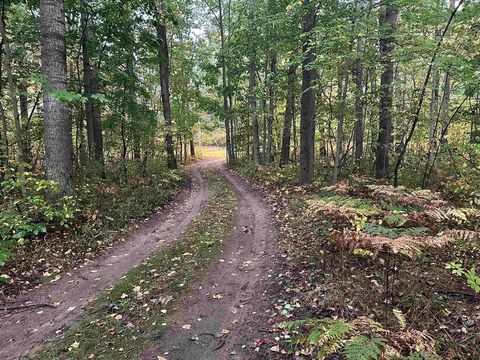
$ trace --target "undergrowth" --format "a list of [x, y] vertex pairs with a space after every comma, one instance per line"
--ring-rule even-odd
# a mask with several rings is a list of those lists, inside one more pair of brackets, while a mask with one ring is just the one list
[[205, 177], [211, 192], [208, 202], [181, 237], [167, 249], [156, 254], [143, 264], [131, 270], [111, 289], [90, 305], [88, 310], [82, 318], [55, 341], [33, 357], [35, 359], [138, 359], [142, 349], [161, 334], [166, 328], [165, 318], [175, 302], [204, 269], [220, 257], [224, 239], [232, 227], [235, 216], [236, 198], [235, 191], [225, 179], [208, 172]]
[[[275, 212], [281, 235], [281, 246], [288, 260], [280, 279], [285, 292], [275, 294], [274, 305], [276, 312], [274, 322], [278, 324], [299, 320], [298, 328], [275, 328], [274, 336], [267, 339], [270, 358], [324, 359], [424, 359], [433, 358], [470, 360], [480, 358], [480, 298], [476, 291], [478, 275], [472, 270], [480, 265], [480, 213], [473, 203], [451, 202], [447, 198], [436, 192], [383, 185], [369, 179], [360, 178], [326, 187], [319, 183], [299, 187], [295, 181], [284, 181], [287, 175], [277, 175], [283, 171], [275, 166], [257, 168], [256, 172], [244, 164], [238, 169], [262, 186]], [[382, 327], [386, 333], [372, 335], [367, 329], [350, 331], [331, 342], [328, 324], [340, 321], [350, 326], [358, 320], [367, 318]], [[403, 346], [407, 340], [411, 344], [428, 339], [428, 349], [422, 350], [415, 346]], [[367, 355], [361, 353], [370, 349]]]
[[[0, 204], [2, 222], [0, 226], [0, 261], [4, 260], [0, 272], [4, 281], [0, 283], [0, 293], [7, 295], [14, 295], [24, 288], [29, 288], [49, 279], [55, 274], [82, 263], [109, 247], [124, 236], [133, 220], [145, 218], [154, 212], [156, 208], [168, 202], [187, 178], [182, 170], [170, 171], [156, 161], [148, 164], [148, 171], [143, 175], [143, 171], [134, 163], [128, 163], [124, 170], [115, 165], [106, 166], [106, 180], [97, 177], [87, 178], [80, 176], [77, 180], [78, 184], [74, 196], [65, 198], [52, 204], [45, 200], [45, 193], [54, 185], [29, 175], [23, 184], [13, 175], [6, 178], [2, 184], [3, 197], [10, 200]], [[24, 196], [21, 192], [22, 187], [27, 190]]]

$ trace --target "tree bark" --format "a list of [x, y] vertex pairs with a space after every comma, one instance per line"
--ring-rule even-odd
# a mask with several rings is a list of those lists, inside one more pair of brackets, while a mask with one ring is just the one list
[[[256, 77], [256, 57], [253, 45], [250, 50], [249, 59], [249, 98], [251, 115], [252, 137], [253, 156], [253, 160], [257, 165], [260, 161], [260, 147], [259, 130], [259, 126], [257, 112], [257, 100], [255, 95]], [[249, 8], [250, 26], [254, 26], [254, 0], [250, 0], [249, 4]]]
[[13, 73], [11, 61], [10, 44], [6, 32], [5, 28], [4, 15], [2, 11], [2, 15], [0, 21], [0, 31], [2, 38], [2, 42], [4, 47], [5, 65], [5, 69], [7, 73], [7, 78], [10, 101], [11, 101], [12, 111], [14, 119], [15, 132], [15, 140], [17, 141], [18, 153], [18, 161], [19, 171], [21, 175], [24, 173], [25, 153], [22, 130], [20, 120], [20, 115], [18, 112], [18, 102], [17, 93], [13, 79]]
[[230, 114], [228, 100], [227, 77], [226, 71], [225, 36], [222, 5], [222, 0], [218, 0], [219, 14], [219, 24], [221, 40], [221, 58], [222, 80], [222, 87], [224, 120], [226, 136], [227, 162], [228, 163], [234, 160], [234, 153], [232, 144], [231, 133]]
[[388, 178], [390, 173], [389, 166], [389, 152], [391, 143], [392, 129], [393, 80], [394, 70], [392, 56], [394, 46], [394, 42], [395, 28], [397, 20], [397, 11], [392, 5], [386, 5], [380, 10], [379, 19], [379, 26], [381, 31], [380, 46], [381, 63], [383, 67], [383, 71], [381, 76], [380, 99], [379, 131], [376, 152], [375, 174], [377, 178], [381, 179]]
[[47, 82], [44, 87], [44, 100], [43, 107], [44, 111], [45, 153], [45, 168], [46, 178], [59, 184], [59, 194], [50, 194], [51, 198], [55, 199], [58, 195], [68, 195], [72, 193], [72, 172], [73, 166], [71, 126], [68, 114], [68, 105], [55, 97], [55, 91], [67, 91], [67, 80], [65, 24], [64, 4], [62, 0], [40, 0], [40, 20], [41, 54], [42, 71]]
[[166, 128], [166, 133], [165, 138], [167, 154], [167, 165], [169, 169], [177, 169], [177, 164], [175, 156], [172, 132], [172, 122], [170, 100], [169, 77], [169, 55], [167, 39], [167, 33], [165, 19], [165, 9], [163, 0], [160, 0], [158, 4], [158, 18], [157, 35], [159, 43], [160, 76], [162, 102], [163, 108], [163, 112]]
[[355, 62], [355, 83], [356, 87], [355, 100], [355, 112], [356, 120], [354, 130], [354, 153], [355, 161], [358, 166], [363, 155], [364, 135], [364, 111], [363, 104], [364, 86], [362, 57], [363, 51], [363, 44], [362, 39], [357, 39], [357, 58]]
[[316, 22], [316, 8], [310, 0], [303, 0], [303, 6], [306, 13], [303, 20], [303, 32], [305, 36], [303, 47], [304, 60], [302, 62], [302, 86], [301, 109], [300, 132], [300, 174], [299, 178], [300, 184], [312, 183], [314, 174], [314, 147], [315, 125], [315, 91], [312, 87], [316, 78], [316, 71], [311, 66], [316, 57], [314, 49], [312, 45], [311, 34]]
[[103, 156], [103, 139], [100, 108], [97, 102], [91, 98], [97, 92], [98, 88], [97, 74], [90, 61], [90, 51], [92, 35], [89, 13], [90, 0], [82, 0], [82, 11], [81, 15], [82, 31], [82, 52], [83, 66], [84, 94], [87, 99], [85, 105], [85, 111], [87, 122], [87, 137], [89, 156], [99, 163], [103, 166], [104, 159]]
[[193, 159], [195, 156], [195, 148], [194, 141], [191, 139], [189, 140], [190, 144], [190, 155]]
[[336, 148], [334, 162], [333, 178], [332, 183], [335, 185], [337, 182], [340, 168], [341, 164], [341, 158], [343, 147], [343, 138], [344, 136], [343, 131], [344, 123], [345, 107], [345, 103], [347, 95], [348, 87], [348, 75], [347, 71], [341, 71], [340, 76], [338, 90], [338, 120], [337, 131]]
[[286, 108], [285, 111], [282, 138], [281, 152], [280, 165], [285, 165], [289, 163], [290, 157], [291, 130], [294, 119], [295, 113], [295, 78], [296, 66], [292, 64], [289, 67], [287, 75], [288, 79], [287, 84]]
[[276, 56], [277, 55], [273, 54], [270, 60], [270, 73], [268, 85], [269, 108], [268, 112], [267, 121], [267, 140], [266, 163], [271, 163], [273, 155], [272, 151], [273, 147], [273, 125], [275, 118], [275, 97], [274, 82], [273, 82], [276, 70]]

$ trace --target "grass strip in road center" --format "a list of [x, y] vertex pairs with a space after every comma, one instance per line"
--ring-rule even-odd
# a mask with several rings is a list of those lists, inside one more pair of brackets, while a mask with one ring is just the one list
[[211, 171], [205, 171], [203, 175], [208, 184], [210, 192], [209, 200], [189, 226], [181, 238], [168, 248], [153, 255], [144, 263], [132, 269], [114, 286], [91, 304], [85, 315], [59, 338], [45, 348], [34, 354], [33, 359], [135, 359], [140, 357], [141, 350], [151, 341], [159, 336], [166, 329], [165, 317], [171, 310], [174, 303], [186, 290], [193, 281], [198, 278], [207, 267], [217, 261], [221, 257], [224, 241], [235, 222], [236, 196], [234, 188], [227, 180]]

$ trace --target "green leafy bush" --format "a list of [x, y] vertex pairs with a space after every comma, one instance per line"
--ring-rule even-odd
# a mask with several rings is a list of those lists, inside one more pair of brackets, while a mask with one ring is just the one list
[[63, 197], [53, 203], [46, 200], [45, 193], [58, 191], [57, 186], [54, 182], [38, 178], [27, 172], [22, 180], [13, 170], [9, 170], [0, 184], [1, 195], [0, 210], [0, 266], [4, 265], [6, 260], [10, 257], [12, 247], [16, 245], [22, 245], [27, 241], [46, 233], [49, 227], [68, 227], [76, 216], [76, 200], [72, 197]]

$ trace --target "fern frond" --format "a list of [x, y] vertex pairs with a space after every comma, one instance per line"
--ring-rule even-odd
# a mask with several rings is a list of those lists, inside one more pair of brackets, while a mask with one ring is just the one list
[[404, 315], [402, 311], [398, 309], [393, 309], [393, 312], [399, 324], [401, 330], [405, 330], [406, 328], [406, 320]]
[[347, 360], [375, 360], [379, 359], [382, 351], [382, 346], [385, 340], [381, 338], [375, 338], [371, 339], [364, 336], [356, 336], [346, 342], [343, 352]]

